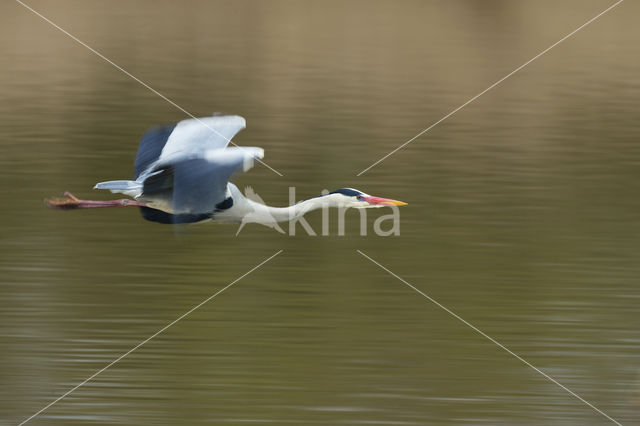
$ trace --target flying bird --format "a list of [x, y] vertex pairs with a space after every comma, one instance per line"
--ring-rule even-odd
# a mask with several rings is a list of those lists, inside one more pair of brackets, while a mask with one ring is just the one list
[[83, 200], [66, 191], [65, 198], [56, 198], [45, 200], [49, 207], [63, 209], [112, 207], [139, 207], [144, 219], [165, 224], [177, 224], [210, 221], [237, 223], [257, 223], [273, 227], [278, 223], [296, 219], [310, 211], [324, 207], [363, 208], [407, 205], [403, 202], [374, 196], [352, 188], [343, 188], [299, 202], [288, 207], [271, 207], [244, 196], [238, 188], [229, 180], [233, 174], [247, 171], [265, 155], [261, 147], [238, 147], [231, 140], [238, 132], [246, 127], [245, 118], [235, 115], [215, 115], [210, 117], [186, 119], [175, 124], [151, 129], [141, 139], [135, 161], [133, 180], [116, 180], [97, 183], [94, 188], [122, 194], [132, 198], [113, 200]]

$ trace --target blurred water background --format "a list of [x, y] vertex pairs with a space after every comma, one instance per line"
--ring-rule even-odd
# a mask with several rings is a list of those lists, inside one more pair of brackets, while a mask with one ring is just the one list
[[[35, 425], [168, 424], [538, 424], [568, 425], [609, 424], [608, 420], [359, 255], [362, 250], [625, 425], [640, 423], [640, 221], [640, 144], [637, 4], [627, 1], [359, 178], [357, 173], [613, 3], [605, 1], [279, 1], [32, 1], [33, 7], [195, 115], [223, 112], [246, 116], [249, 127], [236, 137], [237, 144], [264, 147], [268, 164], [285, 174], [282, 178], [260, 165], [234, 181], [241, 187], [249, 185], [270, 204], [286, 205], [290, 185], [301, 199], [346, 186], [410, 203], [402, 212], [400, 237], [359, 236], [358, 213], [348, 213], [347, 236], [308, 237], [300, 227], [295, 238], [252, 224], [235, 237], [236, 226], [204, 225], [177, 234], [169, 227], [143, 221], [135, 209], [105, 209], [65, 212], [46, 210], [41, 200], [67, 189], [84, 198], [109, 198], [90, 189], [98, 181], [130, 177], [139, 136], [150, 126], [181, 120], [185, 115], [15, 2], [0, 3], [0, 224], [0, 424], [16, 424], [278, 250], [282, 254], [30, 422]], [[319, 233], [322, 214], [315, 212], [307, 219]], [[374, 220], [384, 211], [369, 212], [369, 232]]]

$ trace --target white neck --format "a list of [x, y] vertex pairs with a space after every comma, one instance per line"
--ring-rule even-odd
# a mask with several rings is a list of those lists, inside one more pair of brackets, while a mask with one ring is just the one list
[[247, 199], [247, 201], [253, 210], [253, 213], [250, 213], [252, 222], [262, 223], [283, 222], [290, 221], [300, 217], [311, 211], [326, 207], [337, 207], [343, 204], [338, 202], [329, 196], [318, 197], [305, 200], [288, 207], [273, 207], [257, 203]]
[[345, 197], [340, 194], [329, 194], [322, 196], [316, 197], [302, 201], [288, 207], [274, 207], [265, 205], [260, 202], [253, 201], [254, 198], [261, 202], [260, 197], [251, 190], [245, 197], [234, 184], [229, 183], [228, 188], [234, 201], [233, 206], [226, 210], [216, 213], [216, 220], [247, 223], [258, 223], [268, 225], [278, 222], [286, 222], [299, 218], [309, 212], [315, 210], [326, 207], [349, 207], [346, 203]]

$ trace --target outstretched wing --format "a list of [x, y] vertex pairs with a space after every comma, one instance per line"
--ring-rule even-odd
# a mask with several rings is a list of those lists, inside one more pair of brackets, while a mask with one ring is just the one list
[[246, 127], [246, 122], [243, 117], [230, 115], [218, 115], [216, 116], [184, 120], [178, 123], [169, 137], [166, 144], [162, 150], [160, 157], [161, 161], [177, 155], [186, 155], [200, 153], [217, 149], [225, 148], [231, 140], [238, 132]]
[[217, 149], [225, 148], [234, 136], [241, 130], [246, 127], [246, 122], [243, 117], [235, 115], [215, 115], [209, 117], [187, 119], [172, 125], [151, 129], [142, 137], [134, 165], [134, 179], [138, 178], [149, 166], [158, 161], [163, 161], [179, 155], [195, 154]]
[[172, 124], [164, 127], [156, 127], [149, 130], [144, 134], [140, 142], [134, 165], [134, 179], [138, 178], [142, 172], [146, 170], [150, 165], [158, 160], [166, 144], [168, 139], [176, 126], [176, 124]]
[[[155, 193], [162, 196], [161, 191], [171, 190], [171, 210], [176, 214], [208, 214], [216, 211], [216, 206], [227, 198], [227, 185], [230, 178], [236, 172], [249, 170], [254, 164], [255, 159], [263, 158], [264, 152], [261, 148], [253, 147], [232, 147], [223, 149], [216, 149], [188, 155], [176, 154], [165, 162], [161, 161], [154, 168], [159, 173], [152, 173], [144, 183], [144, 195], [153, 197]], [[158, 181], [164, 175], [173, 181], [158, 185]]]

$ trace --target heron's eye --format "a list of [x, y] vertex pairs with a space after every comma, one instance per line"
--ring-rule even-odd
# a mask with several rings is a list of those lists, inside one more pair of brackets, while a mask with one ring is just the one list
[[363, 201], [364, 199], [364, 197], [360, 195], [359, 195], [356, 197], [358, 201]]

